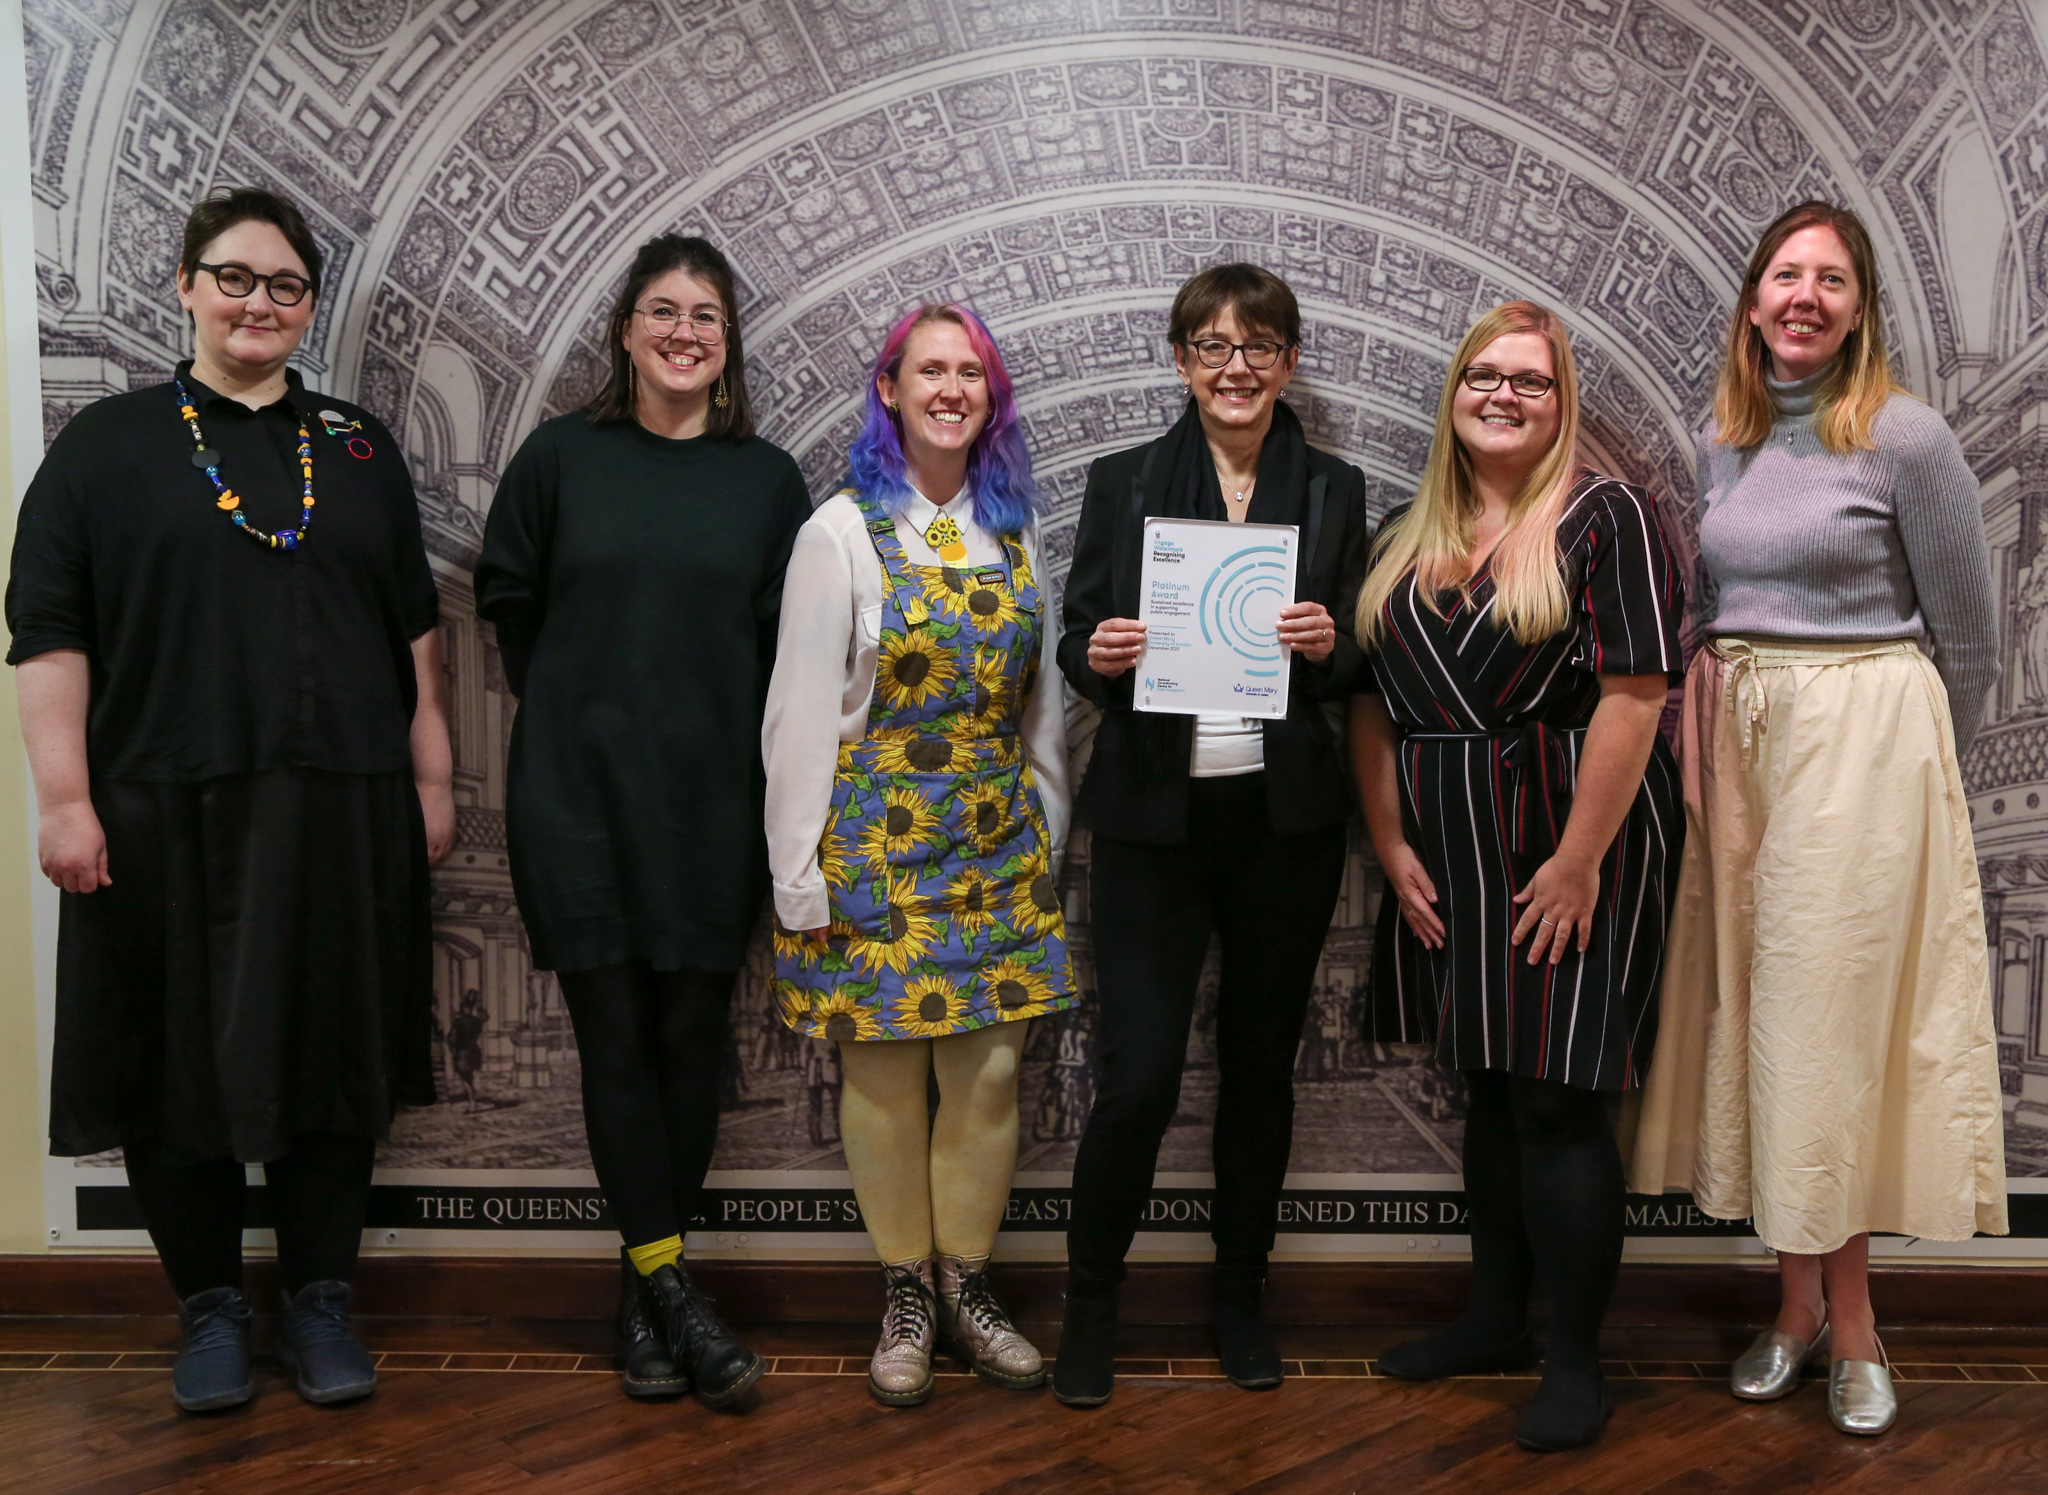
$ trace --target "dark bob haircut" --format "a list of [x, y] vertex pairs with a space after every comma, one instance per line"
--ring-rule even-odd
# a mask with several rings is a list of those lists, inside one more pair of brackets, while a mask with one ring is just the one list
[[1229, 263], [1208, 267], [1188, 279], [1177, 292], [1170, 313], [1169, 342], [1183, 345], [1232, 305], [1246, 331], [1277, 335], [1288, 347], [1300, 344], [1301, 318], [1297, 299], [1285, 281], [1262, 267], [1246, 263]]
[[288, 198], [265, 189], [251, 187], [219, 188], [193, 208], [186, 221], [178, 270], [182, 280], [189, 286], [208, 245], [233, 226], [248, 221], [266, 222], [276, 227], [302, 262], [312, 293], [318, 295], [325, 258], [299, 210]]
[[673, 271], [682, 270], [715, 288], [726, 321], [724, 382], [728, 401], [723, 407], [712, 401], [705, 430], [709, 436], [740, 440], [754, 435], [754, 421], [745, 380], [743, 343], [738, 319], [734, 275], [726, 257], [704, 238], [665, 234], [640, 245], [605, 326], [610, 368], [603, 387], [585, 408], [594, 422], [602, 424], [632, 420], [636, 412], [636, 374], [624, 341], [627, 323], [650, 284]]

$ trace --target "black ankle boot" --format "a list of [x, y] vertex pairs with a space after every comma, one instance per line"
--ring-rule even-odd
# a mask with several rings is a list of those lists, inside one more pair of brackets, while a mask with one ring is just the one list
[[689, 1391], [689, 1379], [680, 1371], [657, 1329], [654, 1315], [660, 1310], [646, 1278], [633, 1263], [628, 1250], [622, 1246], [620, 1298], [615, 1319], [615, 1347], [623, 1393], [632, 1398], [651, 1399], [679, 1396]]
[[1261, 1302], [1265, 1283], [1263, 1270], [1254, 1274], [1218, 1268], [1211, 1280], [1212, 1339], [1225, 1376], [1241, 1389], [1264, 1390], [1279, 1386], [1284, 1376], [1280, 1354], [1262, 1314]]
[[1537, 1395], [1518, 1413], [1514, 1432], [1515, 1442], [1525, 1449], [1541, 1452], [1562, 1451], [1589, 1445], [1600, 1437], [1613, 1408], [1597, 1361], [1583, 1355], [1562, 1356], [1554, 1352], [1546, 1357], [1543, 1376]]
[[660, 1311], [658, 1320], [678, 1371], [687, 1378], [691, 1391], [704, 1406], [718, 1409], [735, 1401], [757, 1381], [765, 1370], [765, 1361], [739, 1341], [691, 1279], [681, 1261], [661, 1267], [646, 1279]]
[[1075, 1407], [1096, 1407], [1109, 1401], [1114, 1385], [1114, 1357], [1118, 1291], [1114, 1286], [1076, 1285], [1070, 1275], [1066, 1292], [1064, 1320], [1052, 1378], [1053, 1393], [1060, 1403]]

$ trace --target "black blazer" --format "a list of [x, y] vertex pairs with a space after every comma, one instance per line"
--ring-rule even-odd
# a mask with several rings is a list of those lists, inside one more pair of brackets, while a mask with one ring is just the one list
[[[1185, 844], [1194, 717], [1133, 712], [1134, 669], [1110, 680], [1088, 664], [1087, 645], [1099, 621], [1135, 614], [1145, 518], [1172, 512], [1160, 491], [1170, 468], [1164, 439], [1101, 458], [1091, 466], [1064, 598], [1064, 627], [1056, 657], [1071, 687], [1103, 710], [1092, 753], [1075, 805], [1075, 824], [1118, 839], [1161, 845]], [[1300, 834], [1345, 821], [1355, 804], [1340, 733], [1334, 731], [1322, 705], [1349, 697], [1366, 670], [1355, 636], [1353, 612], [1369, 563], [1372, 533], [1360, 469], [1309, 446], [1307, 494], [1269, 494], [1263, 485], [1254, 492], [1247, 522], [1296, 524], [1301, 532], [1302, 565], [1295, 600], [1320, 602], [1331, 614], [1337, 630], [1335, 649], [1321, 665], [1293, 657], [1287, 717], [1264, 723], [1264, 762], [1271, 824], [1276, 834]], [[1193, 517], [1223, 519], [1219, 510]]]

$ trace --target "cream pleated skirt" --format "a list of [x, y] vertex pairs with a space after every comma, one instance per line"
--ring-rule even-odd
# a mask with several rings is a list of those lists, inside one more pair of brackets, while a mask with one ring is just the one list
[[1632, 1151], [1630, 1186], [1643, 1193], [1691, 1189], [1701, 1210], [1719, 1219], [1749, 1218], [1773, 1250], [1822, 1254], [1869, 1230], [1947, 1241], [2006, 1231], [2002, 1130], [1981, 890], [1944, 688], [1934, 666], [1912, 642], [1833, 644], [1719, 640], [1698, 652], [1686, 680], [1681, 750], [1688, 834], [1666, 954], [1658, 1036]]

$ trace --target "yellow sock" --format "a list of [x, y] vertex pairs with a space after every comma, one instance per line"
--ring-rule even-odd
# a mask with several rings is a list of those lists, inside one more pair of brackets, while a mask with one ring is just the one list
[[672, 1235], [665, 1239], [643, 1245], [628, 1248], [628, 1254], [636, 1269], [643, 1275], [650, 1275], [663, 1266], [676, 1264], [682, 1255], [683, 1243], [681, 1235]]

